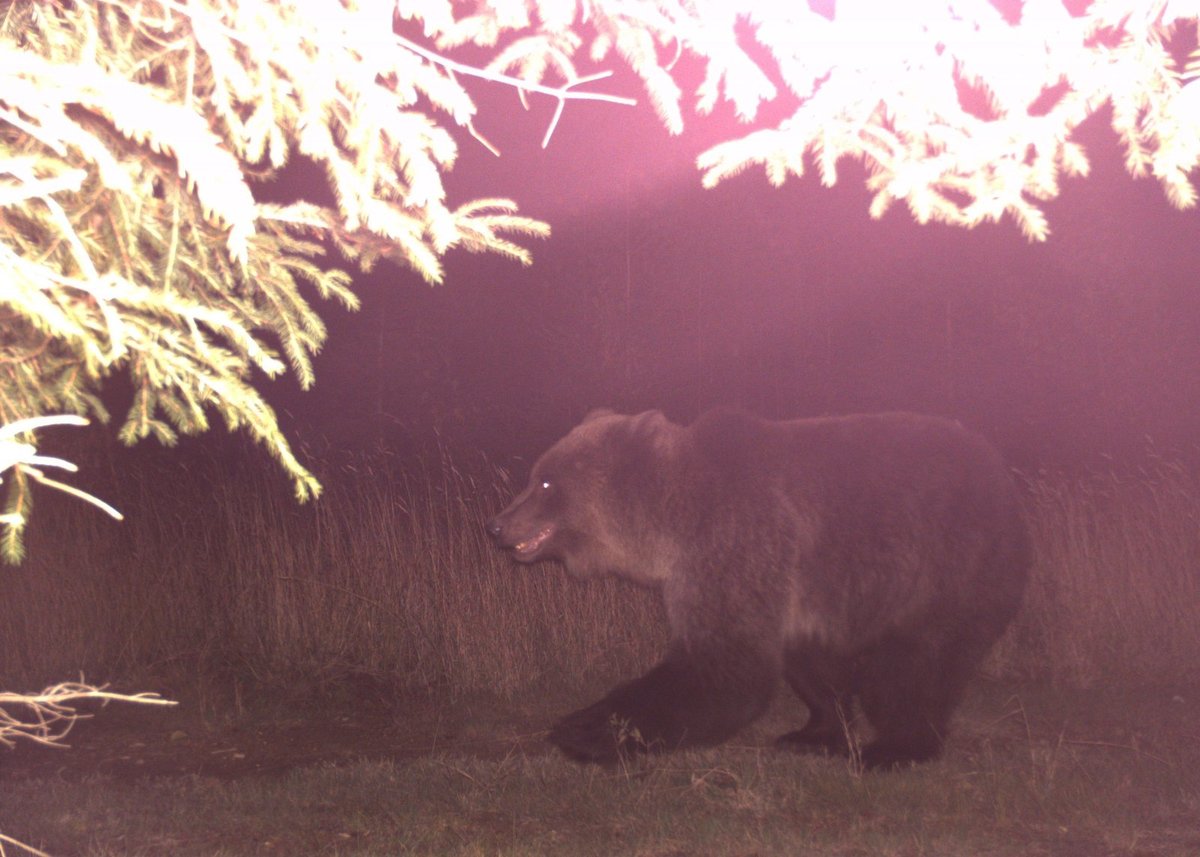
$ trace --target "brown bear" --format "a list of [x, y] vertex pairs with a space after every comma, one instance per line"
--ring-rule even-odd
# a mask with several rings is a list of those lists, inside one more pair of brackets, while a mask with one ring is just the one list
[[485, 527], [492, 538], [522, 564], [554, 558], [577, 578], [612, 573], [662, 591], [671, 637], [664, 660], [640, 678], [620, 685], [599, 701], [558, 721], [549, 739], [570, 757], [581, 761], [614, 762], [624, 749], [663, 749], [720, 743], [763, 714], [782, 675], [810, 710], [806, 726], [779, 739], [794, 748], [846, 753], [845, 718], [856, 701], [876, 734], [861, 755], [866, 768], [890, 768], [939, 756], [950, 717], [975, 669], [1019, 609], [1032, 555], [1013, 480], [993, 446], [953, 421], [904, 413], [772, 422], [730, 410], [709, 413], [687, 428], [671, 423], [657, 410], [630, 417], [598, 410], [539, 458], [525, 490]]

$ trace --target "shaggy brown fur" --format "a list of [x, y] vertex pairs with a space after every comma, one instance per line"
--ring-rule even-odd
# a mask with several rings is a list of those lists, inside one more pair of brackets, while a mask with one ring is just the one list
[[862, 756], [871, 769], [930, 759], [940, 753], [951, 714], [980, 661], [1017, 612], [1030, 564], [1030, 547], [1010, 476], [993, 447], [953, 422], [903, 413], [771, 423], [737, 412], [713, 412], [688, 428], [672, 424], [656, 411], [629, 417], [597, 411], [537, 460], [527, 489], [486, 526], [489, 533], [521, 563], [559, 559], [575, 577], [615, 574], [661, 589], [672, 634], [667, 654], [648, 674], [614, 689], [603, 699], [560, 720], [549, 739], [575, 760], [610, 762], [617, 758], [624, 736], [637, 735], [630, 748], [662, 749], [722, 742], [763, 713], [782, 675], [809, 708], [808, 723], [779, 740], [800, 749], [846, 752], [843, 716], [856, 700], [877, 734]]

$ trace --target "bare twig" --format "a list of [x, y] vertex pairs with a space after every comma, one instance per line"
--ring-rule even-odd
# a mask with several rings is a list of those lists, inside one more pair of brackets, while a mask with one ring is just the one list
[[[14, 748], [17, 739], [22, 738], [47, 746], [67, 747], [62, 741], [77, 721], [92, 716], [79, 713], [74, 706], [77, 701], [88, 699], [102, 702], [117, 701], [157, 705], [177, 705], [175, 701], [165, 699], [155, 693], [119, 694], [81, 682], [66, 682], [48, 687], [39, 693], [31, 694], [0, 692], [0, 744]], [[20, 707], [28, 710], [20, 715], [9, 713], [12, 707]]]
[[583, 91], [579, 92], [572, 91], [570, 87], [611, 76], [612, 71], [606, 71], [569, 81], [561, 87], [549, 86], [504, 74], [485, 70], [449, 59], [401, 36], [396, 36], [397, 44], [448, 70], [511, 86], [518, 89], [565, 99], [580, 100], [596, 100], [628, 106], [636, 106], [636, 99], [604, 93]]
[[[637, 99], [600, 92], [578, 91], [575, 87], [611, 76], [612, 71], [604, 71], [568, 80], [561, 86], [551, 86], [457, 62], [428, 49], [402, 36], [395, 36], [397, 44], [445, 70], [452, 76], [459, 73], [514, 87], [521, 93], [523, 101], [525, 93], [536, 93], [550, 96], [557, 100], [556, 109], [542, 142], [542, 148], [546, 148], [562, 114], [567, 100], [583, 100], [600, 101], [627, 106], [636, 106]], [[471, 124], [467, 123], [468, 130], [494, 154], [499, 154], [495, 148], [478, 134]]]
[[49, 854], [24, 843], [20, 841], [0, 833], [0, 857], [6, 857], [6, 853], [4, 847], [4, 843], [9, 843], [36, 857], [52, 857]]

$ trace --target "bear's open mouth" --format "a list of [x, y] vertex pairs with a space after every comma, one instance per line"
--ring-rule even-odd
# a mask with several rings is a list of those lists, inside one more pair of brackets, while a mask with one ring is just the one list
[[513, 552], [515, 557], [520, 560], [526, 560], [534, 557], [554, 531], [554, 527], [549, 525], [540, 530], [532, 537], [513, 546]]

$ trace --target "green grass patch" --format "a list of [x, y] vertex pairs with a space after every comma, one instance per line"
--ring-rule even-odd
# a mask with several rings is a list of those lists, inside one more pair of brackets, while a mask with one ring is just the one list
[[1200, 756], [1189, 711], [1173, 695], [1046, 691], [987, 686], [968, 701], [944, 761], [893, 774], [860, 774], [842, 760], [795, 756], [769, 748], [769, 739], [796, 715], [797, 703], [783, 698], [764, 722], [725, 747], [641, 760], [617, 770], [577, 766], [537, 747], [483, 756], [452, 749], [397, 759], [304, 767], [282, 775], [221, 778], [199, 776], [52, 778], [2, 783], [2, 832], [59, 855], [436, 854], [443, 855], [870, 855], [874, 857], [925, 855], [1194, 857], [1200, 846]]

